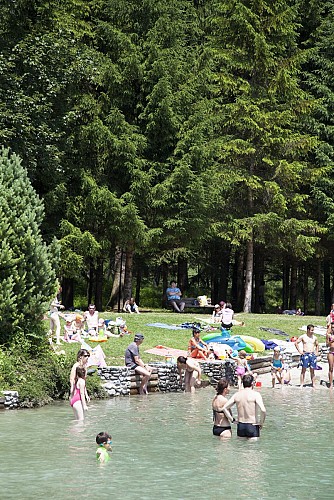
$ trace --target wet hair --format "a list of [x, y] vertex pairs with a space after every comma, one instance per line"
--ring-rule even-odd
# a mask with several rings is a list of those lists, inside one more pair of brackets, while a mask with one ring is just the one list
[[99, 445], [106, 443], [110, 440], [112, 439], [111, 435], [106, 432], [101, 432], [97, 434], [96, 439], [96, 443]]
[[177, 362], [182, 363], [180, 364], [185, 364], [187, 359], [185, 356], [180, 356], [177, 358]]
[[77, 368], [76, 366], [75, 383], [76, 384], [79, 378], [81, 378], [85, 379], [86, 377], [86, 369], [79, 366]]
[[254, 382], [254, 378], [252, 374], [246, 373], [242, 378], [242, 383], [244, 388], [247, 388], [252, 387], [252, 386]]
[[314, 325], [313, 324], [309, 324], [308, 326], [307, 324], [307, 331], [308, 331], [312, 328], [314, 328]]
[[77, 354], [77, 361], [80, 361], [81, 358], [86, 355], [90, 355], [89, 351], [86, 349], [80, 349]]
[[228, 380], [225, 378], [223, 378], [218, 381], [218, 382], [216, 390], [217, 391], [217, 395], [222, 395], [225, 389], [227, 389], [229, 385]]

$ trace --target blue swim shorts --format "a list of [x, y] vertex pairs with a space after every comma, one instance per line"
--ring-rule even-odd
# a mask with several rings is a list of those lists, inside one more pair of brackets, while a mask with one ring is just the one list
[[304, 353], [302, 356], [301, 354], [300, 363], [303, 368], [310, 368], [315, 369], [317, 364], [317, 358], [315, 354], [313, 353]]

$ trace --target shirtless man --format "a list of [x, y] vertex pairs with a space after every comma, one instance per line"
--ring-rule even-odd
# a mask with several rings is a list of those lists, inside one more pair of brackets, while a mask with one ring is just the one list
[[[259, 393], [253, 390], [254, 378], [252, 374], [245, 374], [242, 379], [243, 388], [232, 396], [228, 402], [224, 405], [223, 410], [230, 423], [235, 421], [231, 414], [230, 409], [236, 403], [238, 413], [237, 432], [238, 437], [240, 437], [255, 440], [260, 436], [260, 429], [262, 429], [266, 415], [266, 409], [263, 402], [262, 397]], [[260, 416], [259, 421], [257, 415], [260, 411]]]
[[217, 386], [217, 394], [214, 398], [212, 402], [213, 418], [214, 423], [213, 428], [213, 434], [220, 437], [224, 439], [232, 437], [231, 427], [230, 423], [226, 417], [223, 411], [223, 407], [227, 402], [227, 396], [229, 392], [229, 385], [227, 379], [223, 378], [224, 379], [219, 380]]
[[[300, 379], [300, 386], [303, 387], [305, 379], [306, 368], [310, 368], [310, 372], [311, 380], [312, 387], [314, 387], [315, 377], [314, 371], [316, 367], [316, 365], [319, 348], [318, 340], [314, 335], [314, 325], [307, 325], [307, 333], [302, 335], [296, 340], [295, 345], [297, 349], [301, 356], [300, 361], [302, 368]], [[302, 343], [303, 350], [301, 352], [299, 344]]]
[[329, 384], [329, 388], [333, 388], [333, 378], [334, 356], [334, 322], [332, 322], [327, 326], [326, 339], [326, 345], [329, 349], [327, 356], [328, 360], [329, 367], [328, 370]]
[[183, 370], [185, 373], [184, 380], [185, 388], [185, 392], [189, 392], [194, 393], [195, 391], [195, 384], [200, 385], [201, 383], [201, 369], [199, 363], [194, 359], [190, 357], [179, 356], [177, 359], [177, 366], [180, 378], [180, 384], [182, 387], [182, 378]]

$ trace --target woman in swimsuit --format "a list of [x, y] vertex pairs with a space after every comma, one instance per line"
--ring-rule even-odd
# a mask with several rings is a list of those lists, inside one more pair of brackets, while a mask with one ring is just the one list
[[223, 407], [228, 400], [226, 396], [228, 395], [229, 391], [229, 385], [227, 379], [223, 378], [224, 379], [219, 380], [217, 387], [217, 394], [214, 398], [212, 402], [213, 418], [214, 423], [213, 428], [213, 434], [220, 437], [224, 439], [231, 438], [232, 434], [231, 429], [231, 425], [223, 411]]
[[328, 325], [326, 335], [326, 344], [329, 349], [327, 356], [328, 360], [329, 367], [328, 370], [329, 384], [329, 388], [333, 388], [333, 378], [334, 356], [334, 322], [332, 322], [332, 323]]
[[189, 341], [188, 347], [188, 351], [189, 355], [193, 358], [202, 359], [207, 359], [210, 353], [208, 346], [200, 337], [200, 329], [194, 325], [193, 330], [193, 336]]
[[76, 420], [84, 420], [84, 412], [88, 409], [87, 407], [85, 395], [85, 386], [86, 370], [81, 367], [77, 367], [76, 370], [75, 381], [73, 389], [71, 396], [70, 403], [73, 409]]

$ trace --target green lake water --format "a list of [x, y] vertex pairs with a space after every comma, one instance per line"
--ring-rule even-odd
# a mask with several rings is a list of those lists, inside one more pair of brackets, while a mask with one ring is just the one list
[[[145, 499], [325, 499], [334, 497], [332, 488], [334, 467], [333, 438], [330, 428], [334, 415], [334, 396], [330, 390], [289, 387], [281, 389], [260, 389], [268, 412], [267, 419], [259, 441], [251, 442], [236, 439], [235, 426], [232, 440], [224, 442], [212, 435], [211, 401], [214, 395], [213, 388], [199, 389], [195, 395], [178, 393], [166, 394], [151, 394], [147, 397], [135, 396], [91, 403], [85, 423], [78, 423], [73, 420], [72, 410], [68, 403], [59, 403], [36, 410], [4, 411], [0, 413], [0, 499], [84, 499], [88, 498]], [[113, 435], [113, 451], [111, 459], [107, 464], [98, 464], [95, 459], [95, 435], [104, 430]]]

